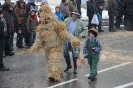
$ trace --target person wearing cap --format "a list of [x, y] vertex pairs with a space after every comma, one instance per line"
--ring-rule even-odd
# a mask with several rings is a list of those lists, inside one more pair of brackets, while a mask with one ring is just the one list
[[32, 45], [33, 46], [36, 36], [36, 29], [38, 25], [38, 22], [36, 12], [34, 8], [33, 7], [30, 11], [30, 14], [27, 20], [26, 25], [26, 29], [28, 30], [29, 36], [29, 49]]
[[98, 34], [98, 33], [94, 27], [93, 27], [88, 31], [89, 37], [86, 41], [84, 45], [83, 52], [84, 58], [87, 58], [88, 59], [88, 63], [90, 66], [90, 76], [88, 78], [89, 80], [94, 81], [96, 79], [97, 73], [97, 68], [99, 60], [100, 52], [102, 49], [102, 45], [99, 39], [97, 38]]
[[[81, 19], [78, 19], [80, 15], [78, 10], [75, 9], [73, 12], [71, 12], [72, 17], [67, 18], [63, 21], [66, 23], [68, 31], [74, 36], [80, 38], [84, 37], [86, 34], [87, 29], [85, 25]], [[64, 57], [65, 59], [67, 64], [67, 68], [64, 70], [65, 72], [72, 68], [71, 63], [69, 52], [70, 48], [71, 50], [71, 45], [69, 41], [67, 41], [65, 46], [64, 53]], [[75, 53], [80, 51], [79, 50], [78, 48], [75, 49], [74, 47], [72, 50], [73, 61], [74, 65], [74, 69], [73, 73], [76, 74], [77, 74], [77, 67], [76, 63], [78, 56], [77, 54], [75, 57]]]
[[11, 56], [14, 55], [13, 48], [13, 43], [14, 29], [15, 28], [14, 25], [15, 25], [14, 21], [13, 12], [13, 8], [10, 4], [5, 2], [5, 4], [4, 4], [2, 9], [3, 11], [3, 16], [6, 22], [7, 28], [6, 36], [5, 47], [5, 56], [9, 56], [7, 55]]
[[17, 41], [16, 46], [19, 48], [24, 48], [23, 45], [23, 36], [25, 38], [25, 42], [27, 46], [28, 44], [28, 42], [26, 41], [30, 40], [26, 37], [28, 36], [26, 28], [25, 29], [27, 16], [26, 8], [24, 0], [18, 0], [15, 9], [14, 7], [14, 12], [17, 18], [18, 26], [18, 30], [16, 30], [17, 32]]
[[60, 8], [61, 7], [57, 6], [55, 8], [55, 14], [57, 17], [59, 21], [63, 21], [64, 20], [64, 16], [62, 12], [61, 13]]
[[40, 17], [40, 14], [42, 11], [41, 7], [44, 5], [48, 4], [47, 0], [42, 0], [41, 2], [41, 6], [38, 12], [38, 17]]
[[27, 16], [28, 18], [29, 14], [30, 10], [31, 10], [31, 6], [35, 9], [36, 4], [35, 6], [35, 0], [28, 0], [28, 3], [26, 4]]
[[9, 69], [10, 68], [6, 68], [3, 63], [3, 56], [4, 50], [5, 42], [4, 42], [6, 38], [5, 35], [4, 27], [4, 23], [1, 19], [3, 16], [3, 14], [1, 10], [0, 11], [0, 71], [8, 71]]

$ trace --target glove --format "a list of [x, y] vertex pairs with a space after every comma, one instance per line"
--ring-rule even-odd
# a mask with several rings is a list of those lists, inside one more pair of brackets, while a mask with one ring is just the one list
[[98, 7], [102, 10], [103, 8], [103, 6]]

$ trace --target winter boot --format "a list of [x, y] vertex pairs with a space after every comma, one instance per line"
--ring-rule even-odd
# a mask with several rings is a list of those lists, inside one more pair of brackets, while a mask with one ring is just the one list
[[75, 60], [73, 61], [74, 63], [74, 69], [73, 74], [77, 74], [77, 65]]
[[65, 59], [67, 64], [67, 68], [63, 71], [65, 72], [72, 68], [71, 63], [71, 62], [70, 58], [66, 59]]

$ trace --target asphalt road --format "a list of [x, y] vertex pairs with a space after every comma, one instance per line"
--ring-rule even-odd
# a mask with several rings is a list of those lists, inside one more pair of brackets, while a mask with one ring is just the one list
[[[103, 27], [104, 33], [99, 33], [98, 37], [101, 41], [103, 45], [103, 52], [106, 56], [106, 61], [102, 62], [102, 61], [99, 62], [98, 69], [98, 73], [97, 80], [93, 82], [89, 82], [87, 78], [89, 74], [89, 66], [86, 59], [85, 61], [86, 61], [85, 65], [83, 65], [81, 69], [78, 69], [78, 74], [76, 75], [73, 74], [73, 68], [71, 69], [67, 72], [63, 74], [63, 80], [60, 82], [50, 82], [47, 77], [48, 70], [46, 64], [47, 60], [44, 54], [40, 53], [37, 55], [34, 54], [29, 52], [29, 49], [23, 48], [25, 49], [19, 49], [15, 48], [15, 55], [13, 56], [8, 57], [4, 58], [4, 60], [5, 66], [10, 68], [10, 71], [4, 72], [0, 72], [0, 88], [133, 88], [133, 31], [131, 32], [123, 30], [123, 27], [116, 32], [112, 33], [113, 32], [108, 32], [108, 27]], [[62, 61], [63, 65], [62, 69], [66, 69], [66, 64], [64, 58]], [[82, 38], [83, 43], [81, 47], [82, 49], [84, 43], [87, 38], [83, 39]]]

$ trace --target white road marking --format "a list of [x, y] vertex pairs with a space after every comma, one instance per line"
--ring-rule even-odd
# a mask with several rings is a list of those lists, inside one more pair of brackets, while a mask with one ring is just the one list
[[133, 85], [133, 82], [129, 83], [119, 86], [113, 88], [123, 88], [128, 87], [132, 85]]
[[[99, 73], [104, 72], [112, 69], [126, 65], [131, 64], [133, 62], [129, 62], [122, 64], [118, 65], [105, 69], [104, 69], [100, 71], [97, 72]], [[86, 74], [88, 75], [84, 75], [87, 77], [91, 74]]]
[[48, 88], [52, 88], [63, 85], [74, 81], [79, 80], [77, 78], [67, 81], [57, 84], [53, 86], [47, 87]]
[[[127, 65], [133, 62], [128, 62], [123, 64], [118, 65], [105, 69], [104, 69], [100, 71], [97, 72], [100, 73], [101, 73], [112, 69], [126, 65]], [[79, 80], [78, 78], [74, 78], [76, 79], [71, 79], [71, 80], [60, 83], [52, 86], [46, 88], [52, 88], [60, 86], [71, 82]], [[89, 76], [91, 74], [88, 74], [84, 76]]]

